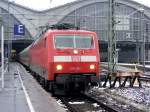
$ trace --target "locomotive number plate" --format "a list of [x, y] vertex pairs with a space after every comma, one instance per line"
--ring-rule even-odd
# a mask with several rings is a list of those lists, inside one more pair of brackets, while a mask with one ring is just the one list
[[81, 57], [79, 56], [72, 56], [72, 61], [75, 62], [80, 62], [81, 61]]

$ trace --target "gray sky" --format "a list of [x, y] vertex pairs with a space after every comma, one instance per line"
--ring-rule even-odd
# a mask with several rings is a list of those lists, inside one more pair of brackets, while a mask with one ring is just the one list
[[[10, 1], [14, 1], [14, 2], [30, 8], [37, 10], [42, 10], [47, 9], [51, 7], [55, 7], [69, 2], [75, 1], [76, 0], [8, 0]], [[133, 0], [136, 1], [150, 7], [150, 0]], [[49, 2], [51, 1], [51, 3]]]

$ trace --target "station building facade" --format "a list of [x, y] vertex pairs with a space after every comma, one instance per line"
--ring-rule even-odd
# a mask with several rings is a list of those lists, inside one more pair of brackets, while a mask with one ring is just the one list
[[[71, 23], [81, 27], [81, 29], [84, 29], [97, 32], [100, 41], [100, 52], [102, 53], [101, 58], [102, 61], [107, 61], [107, 56], [108, 34], [108, 29], [109, 17], [108, 19], [109, 7], [108, 0], [78, 0], [58, 7], [42, 11], [36, 11], [19, 5], [14, 3], [10, 3], [8, 4], [6, 0], [2, 0], [0, 3], [1, 11], [2, 15], [2, 19], [6, 27], [7, 26], [13, 26], [13, 24], [18, 23], [26, 25], [26, 33], [25, 38], [30, 39], [34, 39], [38, 38], [37, 34], [42, 31], [43, 26], [48, 25], [59, 23]], [[146, 61], [150, 60], [150, 23], [150, 8], [138, 3], [131, 0], [115, 0], [115, 23], [116, 21], [115, 30], [116, 41], [117, 45], [118, 59], [119, 62], [141, 62], [145, 59]], [[9, 16], [7, 14], [9, 10]], [[9, 17], [9, 23], [7, 22]]]

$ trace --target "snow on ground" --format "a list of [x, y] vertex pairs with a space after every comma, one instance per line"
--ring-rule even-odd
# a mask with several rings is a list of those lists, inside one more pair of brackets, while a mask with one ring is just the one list
[[101, 106], [96, 103], [91, 104], [95, 107], [98, 107]]
[[150, 88], [148, 87], [143, 87], [141, 88], [129, 88], [115, 89], [111, 90], [111, 92], [114, 92], [120, 95], [121, 96], [122, 96], [130, 100], [134, 101], [138, 103], [143, 104], [147, 106], [150, 106]]
[[80, 102], [69, 102], [69, 104], [82, 104], [86, 103], [82, 101]]

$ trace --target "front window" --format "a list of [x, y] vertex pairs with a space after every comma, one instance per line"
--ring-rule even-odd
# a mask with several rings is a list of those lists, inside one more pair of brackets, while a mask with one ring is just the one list
[[55, 36], [55, 40], [54, 38], [55, 43], [55, 47], [58, 48], [82, 48], [80, 49], [85, 48], [83, 49], [93, 48], [94, 46], [93, 40], [92, 36], [88, 36], [76, 35], [59, 35]]

